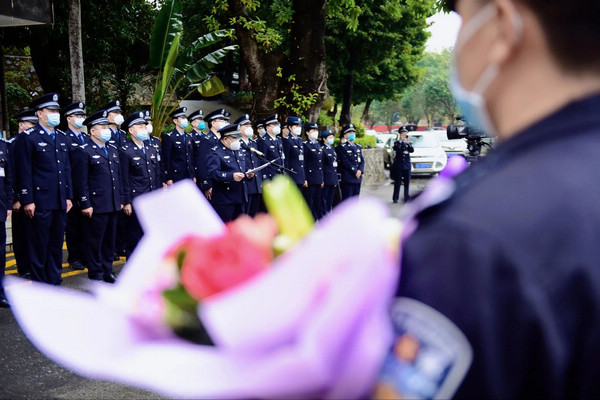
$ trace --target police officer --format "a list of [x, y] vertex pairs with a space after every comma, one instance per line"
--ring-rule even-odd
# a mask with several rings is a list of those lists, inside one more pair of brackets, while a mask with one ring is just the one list
[[[240, 133], [242, 134], [241, 150], [240, 150], [245, 160], [245, 164], [248, 169], [253, 169], [262, 165], [261, 161], [256, 153], [250, 149], [258, 150], [256, 142], [252, 140], [253, 130], [249, 114], [244, 114], [235, 121], [239, 126]], [[248, 201], [245, 205], [244, 213], [254, 217], [258, 213], [259, 209], [262, 191], [262, 177], [260, 173], [255, 175], [254, 179], [249, 180], [246, 182], [248, 191]]]
[[342, 200], [359, 195], [362, 181], [362, 174], [364, 170], [364, 159], [362, 155], [362, 150], [361, 146], [354, 143], [356, 136], [356, 130], [354, 124], [350, 124], [343, 127], [341, 134], [341, 143], [336, 148], [339, 165], [338, 169], [341, 174], [341, 184]]
[[256, 124], [256, 133], [257, 139], [261, 138], [266, 134], [264, 126], [264, 119], [259, 119]]
[[13, 178], [12, 163], [10, 160], [11, 154], [9, 153], [10, 149], [9, 142], [2, 138], [0, 141], [0, 308], [8, 308], [9, 304], [5, 296], [3, 285], [3, 281], [5, 272], [6, 256], [6, 220], [11, 217], [13, 200]]
[[[83, 250], [82, 236], [83, 216], [75, 201], [72, 208], [67, 214], [67, 222], [65, 235], [68, 252], [68, 263], [72, 270], [81, 270], [85, 269], [83, 262], [84, 257]], [[80, 130], [84, 127], [83, 123], [86, 117], [85, 111], [86, 105], [82, 102], [75, 102], [61, 109], [62, 116], [67, 120], [68, 128], [66, 134], [70, 141], [70, 157], [71, 165], [73, 165], [73, 153], [75, 149], [89, 141], [89, 137]]]
[[77, 148], [74, 153], [74, 188], [81, 212], [85, 216], [84, 235], [85, 263], [88, 268], [88, 277], [93, 280], [103, 280], [109, 283], [114, 283], [116, 278], [112, 268], [115, 244], [118, 215], [123, 207], [120, 170], [119, 153], [118, 149], [110, 143], [111, 136], [110, 123], [107, 118], [108, 113], [104, 110], [100, 110], [87, 118], [84, 122], [90, 134], [90, 142]]
[[302, 132], [302, 121], [300, 117], [290, 116], [287, 121], [288, 128], [283, 128], [289, 130], [287, 135], [282, 135], [281, 139], [284, 151], [285, 159], [285, 167], [294, 172], [290, 172], [290, 176], [294, 181], [303, 194], [308, 186], [305, 175], [304, 162], [305, 164], [304, 147], [303, 142], [300, 136]]
[[317, 123], [309, 123], [305, 125], [305, 129], [308, 139], [304, 144], [305, 163], [304, 165], [306, 177], [306, 181], [305, 198], [315, 220], [321, 219], [322, 215], [321, 211], [322, 207], [322, 190], [324, 185], [323, 164], [323, 152], [321, 147], [318, 142], [319, 135]]
[[248, 202], [246, 183], [246, 179], [253, 179], [254, 173], [246, 174], [249, 169], [246, 165], [244, 158], [240, 152], [241, 144], [240, 140], [242, 135], [237, 124], [232, 124], [224, 127], [219, 130], [221, 137], [219, 144], [212, 149], [208, 156], [207, 164], [208, 168], [208, 176], [213, 181], [212, 204], [215, 210], [224, 222], [232, 221], [240, 215], [243, 211], [243, 205]]
[[198, 186], [210, 202], [212, 196], [212, 182], [209, 177], [207, 167], [208, 157], [214, 147], [218, 145], [221, 137], [219, 130], [226, 125], [230, 118], [230, 114], [224, 109], [218, 109], [209, 113], [205, 116], [205, 120], [208, 124], [209, 130], [207, 134], [200, 136], [200, 139], [195, 156], [195, 162]]
[[267, 133], [257, 140], [257, 146], [259, 151], [263, 153], [266, 161], [273, 161], [275, 162], [262, 170], [261, 169], [263, 182], [270, 181], [278, 174], [282, 174], [283, 170], [275, 164], [285, 165], [286, 161], [283, 146], [282, 139], [276, 136], [281, 132], [280, 125], [277, 114], [274, 114], [264, 119], [265, 131]]
[[159, 180], [157, 185], [165, 187], [166, 185], [164, 165], [164, 161], [162, 157], [161, 150], [161, 140], [156, 136], [152, 134], [154, 129], [153, 129], [151, 113], [148, 109], [144, 112], [145, 114], [145, 118], [147, 131], [149, 135], [147, 142], [155, 149], [159, 167]]
[[411, 177], [411, 164], [410, 153], [414, 153], [414, 149], [408, 137], [408, 132], [404, 127], [399, 131], [400, 135], [400, 140], [396, 141], [393, 148], [395, 155], [390, 171], [390, 176], [394, 183], [393, 202], [398, 204], [399, 196], [400, 186], [403, 182], [404, 188], [404, 202], [408, 201], [409, 197], [409, 185]]
[[110, 124], [111, 136], [110, 144], [111, 144], [119, 149], [124, 145], [127, 139], [126, 133], [120, 127], [124, 121], [124, 118], [122, 114], [122, 110], [120, 106], [120, 100], [112, 100], [103, 106], [102, 109], [107, 111], [108, 115], [107, 118]]
[[[17, 272], [22, 278], [31, 279], [29, 255], [29, 250], [28, 248], [29, 242], [26, 235], [25, 226], [27, 218], [24, 213], [20, 199], [16, 178], [15, 172], [15, 150], [14, 148], [17, 136], [10, 143], [9, 148], [11, 167], [13, 174], [13, 194], [12, 233], [14, 254], [17, 265]], [[24, 131], [33, 127], [38, 124], [38, 118], [35, 109], [28, 109], [12, 117], [18, 121], [18, 135], [22, 135]]]
[[165, 177], [167, 185], [171, 185], [176, 182], [186, 179], [191, 179], [195, 181], [195, 169], [193, 163], [193, 143], [192, 136], [184, 131], [189, 125], [186, 113], [188, 108], [182, 107], [174, 110], [170, 115], [176, 127], [170, 132], [163, 134], [161, 148], [165, 166]]
[[323, 156], [323, 168], [324, 184], [322, 194], [322, 202], [321, 217], [332, 211], [333, 206], [334, 194], [337, 189], [339, 184], [337, 166], [338, 168], [337, 153], [333, 147], [334, 141], [334, 134], [329, 130], [325, 130], [321, 132]]
[[24, 212], [28, 219], [26, 225], [26, 233], [29, 243], [30, 261], [32, 280], [58, 285], [62, 282], [62, 248], [66, 222], [66, 213], [71, 209], [73, 196], [69, 155], [69, 140], [66, 135], [55, 128], [60, 122], [58, 94], [50, 93], [40, 97], [32, 103], [31, 108], [35, 108], [39, 123], [18, 136], [15, 143], [15, 156], [17, 187]]
[[125, 242], [126, 257], [129, 257], [144, 234], [132, 205], [134, 199], [139, 196], [161, 187], [160, 178], [160, 169], [156, 150], [148, 140], [149, 136], [143, 111], [136, 111], [126, 118], [123, 125], [128, 131], [131, 138], [120, 152], [120, 159], [123, 199], [123, 212], [127, 216], [126, 230], [127, 234]]
[[[101, 107], [108, 112], [107, 118], [110, 124], [111, 134], [111, 139], [108, 143], [120, 150], [126, 142], [127, 138], [126, 133], [120, 127], [124, 120], [119, 100], [113, 100]], [[125, 239], [127, 234], [125, 230], [126, 221], [124, 214], [119, 214], [117, 225], [117, 234], [115, 244], [115, 252], [114, 259], [115, 261], [119, 260], [119, 256], [125, 256]]]

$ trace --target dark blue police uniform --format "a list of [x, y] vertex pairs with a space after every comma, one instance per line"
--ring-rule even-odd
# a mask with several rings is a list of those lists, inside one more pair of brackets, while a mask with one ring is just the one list
[[323, 166], [323, 152], [318, 142], [309, 140], [304, 143], [305, 165], [306, 181], [307, 179], [308, 186], [305, 192], [307, 203], [316, 221], [322, 217], [321, 209], [322, 207], [322, 187], [324, 183]]
[[12, 163], [10, 162], [9, 143], [5, 139], [0, 139], [0, 264], [0, 307], [5, 307], [9, 304], [7, 303], [3, 287], [3, 281], [5, 272], [6, 256], [6, 228], [7, 210], [12, 210], [13, 195], [12, 170]]
[[[244, 212], [253, 217], [258, 213], [260, 205], [262, 190], [262, 178], [261, 171], [258, 171], [253, 179], [249, 180], [246, 182], [248, 194], [248, 200], [246, 208]], [[247, 170], [256, 168], [263, 164], [256, 154], [248, 149], [253, 148], [257, 151], [257, 146], [256, 142], [250, 139], [248, 142], [242, 142], [241, 149], [242, 156], [244, 159]]]
[[[213, 148], [219, 144], [219, 138], [215, 132], [218, 131], [212, 126], [208, 133], [199, 136], [199, 139], [194, 150], [194, 161], [197, 185], [204, 194], [214, 186], [208, 175], [207, 164], [209, 156]], [[231, 114], [224, 109], [217, 109], [207, 114], [204, 118], [205, 121], [211, 123], [215, 120], [219, 119], [229, 121]]]
[[338, 158], [338, 170], [341, 175], [341, 182], [342, 200], [359, 195], [362, 181], [362, 174], [358, 179], [355, 173], [359, 170], [364, 172], [364, 159], [362, 153], [361, 146], [348, 141], [337, 146], [336, 150]]
[[[213, 183], [212, 200], [211, 202], [215, 210], [224, 222], [232, 221], [240, 215], [243, 211], [243, 206], [248, 200], [248, 194], [246, 186], [246, 178], [238, 182], [235, 181], [233, 175], [238, 172], [245, 173], [248, 169], [243, 156], [240, 151], [235, 151], [227, 148], [223, 143], [219, 143], [209, 154], [207, 163], [208, 175]], [[241, 138], [241, 134], [237, 131], [237, 125], [229, 125], [219, 130], [223, 137], [230, 136]]]
[[[72, 269], [81, 270], [85, 268], [83, 262], [84, 258], [83, 241], [82, 243], [84, 218], [76, 202], [73, 202], [73, 206], [67, 214], [67, 220], [65, 232], [65, 236], [68, 253], [68, 262]], [[73, 162], [72, 153], [78, 147], [86, 143], [90, 140], [88, 135], [81, 132], [76, 132], [68, 128], [65, 132], [70, 142], [70, 161], [72, 166]], [[75, 102], [63, 108], [61, 112], [65, 118], [73, 115], [80, 116], [84, 116], [86, 105], [82, 102]]]
[[[166, 182], [165, 177], [164, 170], [165, 172], [164, 166], [164, 162], [162, 158], [161, 151], [161, 141], [159, 137], [153, 136], [151, 131], [149, 131], [150, 136], [147, 142], [149, 144], [155, 149], [159, 167], [159, 175], [160, 177], [157, 186], [161, 186]], [[152, 120], [150, 110], [146, 110], [144, 118], [146, 122], [147, 126], [152, 124]]]
[[[278, 174], [283, 174], [281, 167], [276, 165], [277, 164], [283, 166], [287, 163], [284, 151], [283, 144], [281, 137], [271, 137], [268, 133], [263, 136], [258, 138], [257, 143], [258, 150], [264, 154], [266, 162], [276, 160], [275, 162], [262, 170], [261, 170], [263, 182], [271, 180]], [[272, 124], [279, 124], [277, 113], [264, 119], [263, 123], [266, 126]]]
[[597, 398], [600, 394], [600, 370], [596, 362], [600, 359], [600, 247], [598, 243], [600, 232], [600, 181], [597, 176], [600, 169], [600, 95], [573, 102], [514, 136], [455, 179], [457, 188], [453, 196], [443, 203], [425, 210], [418, 216], [419, 226], [404, 245], [398, 294], [426, 304], [443, 314], [464, 333], [473, 350], [473, 362], [456, 394], [456, 398]]
[[415, 152], [411, 142], [407, 143], [403, 141], [399, 140], [395, 142], [393, 148], [395, 155], [394, 160], [390, 169], [390, 176], [394, 183], [393, 202], [398, 202], [399, 197], [400, 185], [404, 184], [404, 202], [408, 201], [409, 197], [409, 185], [411, 177], [411, 164], [410, 153]]
[[[287, 143], [284, 147], [285, 161], [285, 167], [294, 172], [288, 172], [291, 179], [297, 184], [301, 191], [304, 191], [303, 185], [306, 181], [305, 170], [305, 151], [302, 139], [298, 137], [294, 137], [290, 132], [289, 138], [281, 138], [282, 145]], [[286, 147], [288, 152], [285, 152]]]
[[193, 141], [191, 135], [184, 132], [179, 132], [176, 128], [174, 130], [163, 135], [161, 147], [163, 160], [165, 165], [165, 177], [166, 181], [172, 180], [174, 182], [180, 181], [184, 179], [193, 179], [195, 176], [195, 169], [193, 163]]
[[[81, 210], [93, 208], [92, 217], [85, 219], [84, 233], [85, 263], [88, 268], [88, 275], [90, 279], [114, 282], [114, 276], [112, 267], [115, 245], [118, 214], [122, 207], [123, 201], [121, 187], [120, 162], [118, 149], [110, 144], [100, 146], [92, 140], [89, 144], [82, 145], [75, 150], [73, 167], [74, 185], [77, 201]], [[100, 111], [89, 117], [86, 121], [89, 130], [93, 126], [100, 125], [108, 127], [105, 111]]]
[[[17, 185], [22, 205], [35, 204], [34, 216], [26, 222], [26, 232], [29, 242], [31, 275], [33, 280], [58, 285], [62, 282], [62, 248], [65, 229], [67, 200], [71, 200], [73, 196], [69, 155], [69, 141], [65, 133], [58, 130], [47, 131], [39, 124], [17, 136], [15, 144], [15, 153]], [[57, 94], [46, 94], [32, 103], [32, 108], [41, 109], [59, 109]]]
[[[17, 271], [20, 276], [26, 278], [31, 279], [29, 255], [30, 251], [28, 247], [29, 243], [26, 234], [25, 226], [28, 219], [25, 215], [21, 204], [18, 209], [13, 209], [12, 222], [12, 234], [14, 255], [17, 265]], [[10, 141], [9, 146], [11, 169], [13, 172], [13, 202], [21, 202], [17, 185], [16, 175], [14, 174], [15, 168], [15, 143], [18, 136], [14, 136]], [[13, 118], [19, 122], [27, 122], [36, 125], [38, 121], [35, 109], [29, 109], [17, 114]], [[23, 135], [22, 131], [17, 135]]]
[[[338, 170], [337, 154], [334, 148], [326, 144], [322, 145], [323, 155], [323, 169], [324, 185], [322, 193], [322, 216], [323, 216], [332, 211], [333, 206], [334, 194], [339, 184], [338, 175]], [[326, 140], [327, 136], [332, 135], [331, 131], [323, 131], [320, 136]]]

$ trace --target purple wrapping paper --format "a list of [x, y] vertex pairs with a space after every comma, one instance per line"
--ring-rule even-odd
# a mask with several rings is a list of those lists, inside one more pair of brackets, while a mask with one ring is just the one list
[[142, 197], [135, 205], [146, 234], [115, 285], [99, 284], [91, 287], [95, 295], [34, 283], [26, 286], [17, 278], [7, 277], [8, 294], [15, 315], [30, 340], [50, 358], [84, 376], [128, 384], [178, 398], [359, 398], [368, 394], [392, 340], [392, 332], [388, 310], [398, 278], [398, 243], [383, 226], [387, 223], [387, 209], [381, 202], [369, 199], [354, 200], [341, 205], [328, 217], [319, 223], [311, 235], [275, 262], [271, 269], [249, 281], [202, 304], [198, 312], [217, 347], [194, 345], [176, 337], [157, 319], [155, 294], [160, 292], [162, 283], [169, 280], [160, 267], [162, 256], [177, 240], [188, 234], [213, 235], [222, 231], [223, 226], [211, 207], [192, 184], [183, 182], [166, 191]]

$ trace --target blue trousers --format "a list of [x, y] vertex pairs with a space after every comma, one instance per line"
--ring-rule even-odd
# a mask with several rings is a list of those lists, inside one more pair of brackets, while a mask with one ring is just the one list
[[34, 217], [27, 221], [26, 228], [26, 233], [29, 244], [32, 280], [46, 283], [59, 286], [62, 282], [62, 250], [66, 221], [66, 214], [65, 210], [39, 210], [35, 209]]
[[213, 204], [213, 207], [218, 215], [219, 215], [224, 222], [228, 222], [232, 221], [242, 214], [243, 210], [242, 204], [229, 205]]
[[322, 205], [322, 190], [321, 185], [309, 185], [305, 190], [305, 196], [307, 203], [315, 221], [319, 220], [322, 215], [321, 211]]
[[85, 218], [84, 227], [84, 238], [85, 258], [84, 262], [88, 269], [88, 278], [96, 280], [101, 280], [105, 277], [113, 273], [112, 265], [114, 256], [116, 235], [118, 216], [118, 212], [110, 212], [108, 213], [93, 213], [91, 218]]
[[322, 203], [321, 215], [324, 216], [332, 211], [333, 205], [334, 195], [336, 187], [332, 185], [325, 185], [322, 191], [322, 198], [321, 205]]
[[253, 217], [258, 213], [260, 204], [261, 196], [260, 194], [249, 194], [248, 197], [248, 201], [249, 202], [245, 203], [245, 208], [244, 213], [248, 214], [249, 216]]
[[68, 251], [68, 262], [71, 263], [78, 261], [83, 263], [84, 257], [83, 232], [83, 226], [85, 217], [82, 215], [81, 210], [78, 206], [74, 205], [73, 206], [67, 215], [66, 229], [65, 233], [66, 243]]
[[26, 225], [29, 221], [22, 207], [18, 212], [13, 212], [12, 217], [12, 228], [13, 246], [18, 274], [21, 276], [27, 273], [30, 273], [29, 241], [27, 240]]
[[354, 184], [356, 183], [347, 183], [341, 182], [343, 183], [340, 183], [342, 195], [342, 201], [355, 196], [358, 196], [360, 193], [361, 184], [360, 183]]
[[1, 265], [0, 272], [0, 299], [4, 299], [5, 297], [3, 282], [5, 274], [6, 256], [6, 236], [5, 221], [0, 221], [0, 261]]

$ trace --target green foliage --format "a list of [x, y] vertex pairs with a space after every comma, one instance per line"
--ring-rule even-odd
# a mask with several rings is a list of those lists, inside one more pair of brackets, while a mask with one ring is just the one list
[[[291, 111], [294, 115], [303, 116], [318, 100], [318, 94], [316, 93], [303, 94], [301, 91], [303, 87], [295, 82], [295, 75], [290, 75], [287, 79], [291, 85], [288, 91], [281, 91], [281, 96], [274, 101], [274, 109], [283, 108]], [[282, 78], [282, 68], [278, 67], [277, 77]]]
[[317, 122], [319, 126], [331, 126], [335, 124], [334, 119], [325, 111], [321, 111], [319, 114]]
[[164, 4], [155, 21], [150, 51], [150, 62], [152, 66], [159, 67], [156, 78], [152, 106], [152, 118], [156, 127], [163, 128], [168, 119], [168, 115], [178, 106], [177, 90], [182, 86], [195, 87], [198, 92], [207, 96], [213, 96], [226, 90], [220, 79], [212, 75], [213, 68], [220, 63], [227, 54], [236, 50], [238, 46], [227, 46], [210, 51], [210, 47], [233, 35], [232, 30], [224, 30], [207, 33], [193, 41], [187, 48], [182, 48], [180, 43], [184, 30], [181, 11], [182, 7], [178, 0], [169, 0]]
[[372, 148], [376, 147], [376, 140], [375, 136], [366, 135], [362, 137], [358, 137], [355, 141], [356, 144], [360, 144], [363, 148]]

